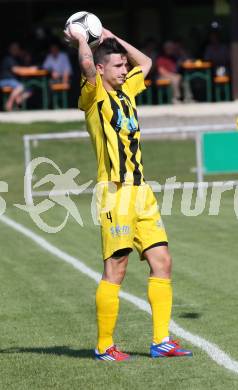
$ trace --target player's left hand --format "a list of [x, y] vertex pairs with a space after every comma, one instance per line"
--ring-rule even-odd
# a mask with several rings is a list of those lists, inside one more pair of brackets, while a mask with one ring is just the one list
[[102, 33], [99, 43], [95, 46], [91, 48], [92, 52], [94, 53], [94, 52], [101, 43], [103, 43], [104, 40], [108, 38], [113, 38], [115, 37], [113, 33], [111, 31], [104, 28], [102, 29]]
[[108, 30], [103, 27], [102, 32], [101, 42], [100, 43], [104, 42], [102, 41], [108, 38], [113, 38], [115, 37], [113, 33], [109, 30]]

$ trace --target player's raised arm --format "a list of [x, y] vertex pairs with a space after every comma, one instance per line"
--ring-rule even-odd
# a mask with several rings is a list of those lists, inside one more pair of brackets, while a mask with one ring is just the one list
[[85, 76], [90, 83], [95, 85], [96, 81], [96, 68], [94, 64], [93, 55], [91, 50], [86, 40], [83, 35], [77, 32], [76, 32], [69, 26], [67, 33], [65, 30], [65, 35], [69, 38], [74, 40], [78, 42], [78, 46], [79, 64], [82, 74]]
[[136, 66], [140, 66], [145, 77], [147, 76], [150, 70], [152, 65], [152, 61], [150, 57], [147, 56], [139, 50], [127, 42], [123, 40], [115, 35], [110, 31], [104, 28], [103, 29], [103, 39], [108, 38], [116, 38], [121, 45], [127, 50], [127, 56], [129, 61], [131, 65]]

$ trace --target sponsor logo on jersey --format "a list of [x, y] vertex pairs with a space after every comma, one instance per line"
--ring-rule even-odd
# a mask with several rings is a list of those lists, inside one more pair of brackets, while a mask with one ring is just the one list
[[129, 235], [130, 231], [130, 226], [126, 225], [119, 225], [117, 224], [116, 226], [112, 226], [110, 229], [110, 234], [111, 232], [112, 237], [116, 237], [120, 236]]

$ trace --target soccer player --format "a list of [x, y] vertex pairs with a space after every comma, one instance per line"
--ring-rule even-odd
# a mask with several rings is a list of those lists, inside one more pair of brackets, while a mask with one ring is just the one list
[[172, 304], [171, 269], [171, 257], [169, 253], [167, 236], [160, 217], [156, 200], [151, 189], [144, 179], [140, 142], [140, 134], [135, 101], [135, 97], [145, 89], [144, 80], [151, 67], [151, 59], [131, 45], [104, 28], [102, 41], [93, 53], [82, 35], [69, 30], [69, 38], [78, 41], [79, 53], [79, 64], [82, 75], [80, 88], [79, 109], [84, 110], [88, 130], [95, 148], [98, 166], [98, 183], [104, 183], [104, 187], [101, 193], [101, 202], [102, 206], [100, 214], [104, 267], [104, 271], [96, 293], [96, 303], [98, 334], [98, 340], [94, 358], [101, 360], [120, 361], [129, 359], [130, 355], [119, 350], [114, 343], [113, 336], [119, 309], [119, 290], [126, 272], [129, 254], [134, 246], [139, 253], [141, 260], [145, 259], [148, 263], [150, 270], [150, 275], [148, 281], [148, 297], [152, 312], [153, 332], [153, 338], [150, 350], [151, 357], [180, 356], [191, 356], [193, 352], [181, 348], [178, 342], [169, 337], [169, 326]]

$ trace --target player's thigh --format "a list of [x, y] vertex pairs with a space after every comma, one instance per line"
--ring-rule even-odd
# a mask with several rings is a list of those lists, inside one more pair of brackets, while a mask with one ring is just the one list
[[[144, 253], [151, 248], [159, 246], [168, 246], [168, 240], [164, 225], [162, 221], [161, 216], [158, 210], [158, 205], [155, 197], [150, 186], [146, 185], [144, 187], [144, 194], [139, 194], [138, 199], [138, 203], [140, 206], [138, 212], [138, 216], [137, 220], [134, 240], [134, 244], [142, 260], [145, 259]], [[143, 192], [141, 188], [141, 193]]]
[[[101, 235], [102, 241], [103, 259], [106, 260], [112, 257], [117, 252], [121, 250], [128, 250], [128, 254], [133, 248], [133, 239], [135, 232], [135, 215], [133, 211], [133, 200], [129, 197], [129, 202], [127, 206], [123, 201], [123, 197], [127, 199], [126, 195], [128, 195], [127, 190], [120, 184], [119, 184], [115, 193], [115, 198], [108, 207], [104, 207], [100, 214], [101, 226]], [[106, 205], [105, 197], [107, 196], [107, 190], [104, 195], [103, 204]], [[109, 193], [109, 198], [113, 195]]]

